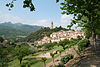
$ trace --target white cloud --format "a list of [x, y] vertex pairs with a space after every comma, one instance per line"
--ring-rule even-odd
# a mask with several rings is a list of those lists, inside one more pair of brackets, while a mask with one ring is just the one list
[[40, 20], [36, 22], [43, 23], [48, 23], [48, 20], [42, 19], [44, 20]]
[[0, 12], [0, 22], [6, 22], [10, 21], [14, 23], [23, 22], [24, 20], [17, 16], [14, 16], [10, 14], [2, 12]]
[[50, 24], [48, 20], [49, 19], [36, 20], [31, 20], [23, 19], [17, 16], [11, 15], [13, 14], [5, 13], [0, 11], [0, 23], [7, 22], [18, 23], [22, 23], [31, 25], [35, 25], [44, 26], [48, 27]]
[[36, 21], [37, 22], [33, 24], [35, 25], [41, 26], [50, 27], [50, 21], [47, 19], [44, 19]]
[[[72, 19], [73, 19], [73, 16], [71, 15], [65, 15], [65, 14], [61, 16], [61, 26], [66, 27], [68, 27], [66, 26], [70, 24]], [[77, 23], [76, 25], [74, 25], [73, 24], [72, 29], [76, 29], [76, 27], [77, 27]], [[81, 28], [77, 28], [78, 30], [79, 29]]]
[[49, 18], [47, 19], [35, 20], [36, 19], [32, 20], [22, 19], [21, 17], [15, 16], [11, 14], [5, 13], [0, 11], [0, 24], [2, 22], [6, 22], [10, 21], [14, 23], [16, 23], [20, 22], [26, 24], [33, 25], [37, 25], [41, 26], [50, 27], [51, 25], [51, 21], [55, 22], [54, 23], [54, 27], [58, 26], [67, 27], [67, 25], [69, 25], [71, 21], [71, 20], [73, 17], [74, 16], [66, 15], [65, 14], [60, 17], [61, 18], [56, 20], [52, 20]]
[[71, 21], [71, 20], [73, 17], [74, 16], [68, 15], [64, 15], [66, 14], [62, 15], [60, 19], [56, 24], [57, 26], [61, 26], [66, 28], [68, 24], [69, 25]]
[[[54, 27], [57, 27], [55, 26], [59, 27], [58, 26], [66, 27], [64, 28], [68, 27], [66, 26], [70, 24], [71, 20], [73, 17], [74, 16], [67, 15], [63, 15], [60, 17], [61, 18], [56, 21], [57, 20], [52, 21], [54, 22]], [[49, 19], [41, 19], [43, 20], [39, 20], [34, 24], [36, 25], [48, 27], [52, 26], [51, 25], [51, 20]]]
[[65, 15], [65, 14], [61, 16], [61, 23], [62, 23], [69, 25], [71, 21], [71, 20], [73, 17], [69, 15]]

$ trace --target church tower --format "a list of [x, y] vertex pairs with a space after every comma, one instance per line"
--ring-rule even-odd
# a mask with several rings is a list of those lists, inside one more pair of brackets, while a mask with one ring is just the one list
[[53, 22], [51, 22], [51, 28], [49, 29], [53, 29]]

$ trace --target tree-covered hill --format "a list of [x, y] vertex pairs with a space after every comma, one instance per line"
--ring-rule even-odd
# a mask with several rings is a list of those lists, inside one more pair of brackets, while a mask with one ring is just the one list
[[21, 36], [26, 36], [30, 34], [32, 32], [34, 32], [40, 29], [41, 29], [42, 26], [33, 26], [19, 23], [16, 23], [14, 24], [10, 22], [4, 22], [6, 23], [1, 23], [0, 26], [0, 36], [2, 36], [6, 39], [16, 39], [16, 37]]
[[32, 25], [34, 26], [25, 24], [20, 23], [16, 23], [14, 24], [10, 22], [4, 22], [6, 23], [1, 23], [0, 26], [3, 25], [1, 26], [6, 26], [14, 28], [18, 30], [21, 30], [27, 32], [27, 33], [34, 32], [40, 29], [42, 26], [40, 26]]
[[44, 36], [48, 36], [49, 37], [51, 33], [60, 31], [61, 30], [69, 30], [64, 28], [63, 29], [60, 25], [60, 27], [57, 27], [53, 29], [48, 28], [50, 27], [41, 28], [41, 29], [37, 31], [32, 33], [28, 36], [22, 40], [22, 41], [26, 42], [25, 41], [29, 42], [33, 42], [39, 40], [41, 40]]

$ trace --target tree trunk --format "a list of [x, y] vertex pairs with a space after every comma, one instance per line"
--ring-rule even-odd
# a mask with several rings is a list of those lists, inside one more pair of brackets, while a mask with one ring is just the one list
[[95, 46], [96, 44], [96, 38], [94, 26], [93, 21], [93, 17], [91, 15], [91, 20], [92, 32], [91, 30], [92, 34], [92, 41], [93, 43], [91, 44]]
[[4, 63], [2, 61], [2, 67], [4, 67]]
[[46, 62], [44, 62], [44, 67], [46, 67]]
[[94, 32], [92, 30], [92, 45], [94, 45]]
[[74, 47], [73, 48], [73, 49], [76, 53], [78, 57], [81, 57], [81, 55], [76, 51]]
[[60, 56], [61, 58], [61, 54], [60, 52]]
[[96, 39], [99, 39], [99, 35], [96, 35]]
[[20, 60], [20, 65], [22, 61], [22, 57]]
[[63, 48], [65, 52], [65, 55], [66, 53], [65, 49], [66, 51], [66, 49], [64, 46]]
[[93, 44], [95, 51], [96, 49], [96, 38], [95, 33], [96, 32], [92, 31], [92, 37], [93, 43], [92, 46]]
[[53, 66], [55, 66], [54, 56], [53, 59]]

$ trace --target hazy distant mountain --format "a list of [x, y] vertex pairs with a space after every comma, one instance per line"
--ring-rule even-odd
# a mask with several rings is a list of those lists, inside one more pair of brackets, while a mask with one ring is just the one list
[[0, 23], [0, 36], [2, 36], [8, 39], [11, 39], [9, 38], [14, 39], [19, 36], [26, 36], [32, 32], [34, 32], [40, 29], [42, 26], [40, 26], [32, 25], [34, 26], [25, 24], [17, 23], [14, 24], [10, 22], [6, 22], [4, 23]]

